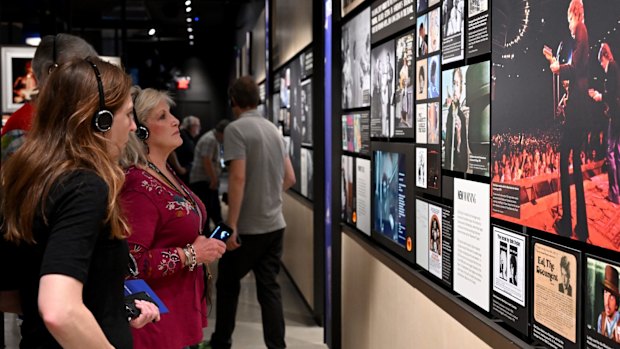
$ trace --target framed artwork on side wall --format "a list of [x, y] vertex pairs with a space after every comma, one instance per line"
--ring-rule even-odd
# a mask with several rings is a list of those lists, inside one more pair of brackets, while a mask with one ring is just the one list
[[5, 46], [1, 48], [1, 70], [2, 92], [2, 113], [11, 113], [17, 110], [24, 103], [32, 98], [38, 91], [37, 82], [32, 69], [32, 61], [36, 48], [25, 46]]

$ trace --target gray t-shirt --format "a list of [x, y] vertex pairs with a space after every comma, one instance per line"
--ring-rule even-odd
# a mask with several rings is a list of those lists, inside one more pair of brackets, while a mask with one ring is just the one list
[[225, 129], [224, 140], [224, 160], [227, 162], [231, 160], [246, 160], [246, 167], [244, 196], [237, 225], [237, 229], [240, 234], [262, 234], [281, 229], [286, 226], [282, 212], [282, 187], [284, 176], [284, 159], [286, 155], [282, 136], [277, 129], [274, 124], [264, 118], [254, 109], [243, 114]]
[[210, 130], [201, 137], [195, 147], [193, 163], [190, 174], [190, 183], [193, 183], [202, 181], [211, 182], [206, 170], [203, 159], [206, 158], [210, 159], [211, 163], [215, 170], [218, 179], [221, 173], [220, 156], [220, 145], [215, 136], [215, 130]]

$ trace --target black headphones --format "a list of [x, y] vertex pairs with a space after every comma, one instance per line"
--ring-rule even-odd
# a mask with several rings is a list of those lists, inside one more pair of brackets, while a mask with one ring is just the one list
[[148, 128], [139, 121], [135, 107], [135, 99], [137, 99], [137, 94], [136, 97], [133, 102], [134, 102], [133, 110], [134, 120], [137, 127], [135, 133], [138, 139], [144, 141], [149, 138], [149, 133], [150, 135]]
[[52, 50], [53, 57], [52, 55], [53, 59], [52, 63], [49, 67], [48, 70], [48, 74], [51, 74], [52, 71], [58, 67], [57, 60], [57, 48], [56, 44], [57, 36], [56, 34], [53, 38], [53, 52]]
[[93, 118], [93, 126], [97, 132], [106, 132], [110, 130], [112, 125], [113, 119], [113, 113], [105, 108], [105, 103], [103, 85], [100, 72], [97, 67], [94, 63], [87, 59], [86, 60], [92, 67], [96, 75], [97, 82], [98, 86], [99, 98], [99, 110], [95, 114]]

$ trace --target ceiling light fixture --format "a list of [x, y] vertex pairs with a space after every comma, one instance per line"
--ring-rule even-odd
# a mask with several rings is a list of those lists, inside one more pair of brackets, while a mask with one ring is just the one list
[[189, 37], [190, 40], [193, 40], [194, 39], [194, 35], [192, 34], [190, 34]]
[[192, 18], [188, 18], [190, 17], [186, 18], [186, 20], [189, 24], [190, 23], [192, 22]]
[[155, 35], [156, 31], [156, 29], [155, 28], [151, 28], [150, 30], [149, 28], [148, 35], [153, 36]]
[[187, 31], [191, 33], [192, 31], [193, 33], [193, 28], [192, 27], [188, 27], [187, 30]]
[[190, 1], [192, 0], [188, 0], [186, 1], [185, 2], [185, 6], [190, 6], [192, 2]]
[[192, 8], [188, 6], [187, 8], [186, 6], [186, 12], [189, 12], [187, 13], [191, 12]]

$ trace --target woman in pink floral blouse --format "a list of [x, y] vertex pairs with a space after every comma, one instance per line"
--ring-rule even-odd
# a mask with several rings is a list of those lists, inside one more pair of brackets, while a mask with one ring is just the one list
[[122, 205], [132, 230], [129, 240], [130, 251], [137, 261], [138, 271], [137, 277], [145, 280], [168, 307], [170, 313], [161, 315], [161, 322], [133, 331], [135, 349], [179, 349], [202, 341], [202, 330], [207, 324], [207, 316], [205, 266], [221, 257], [227, 247], [221, 241], [206, 238], [201, 234], [207, 220], [205, 208], [200, 199], [189, 190], [166, 163], [166, 159], [182, 142], [179, 131], [179, 120], [170, 113], [170, 106], [175, 104], [167, 93], [151, 89], [141, 90], [135, 87], [134, 96], [135, 115], [138, 131], [132, 136], [122, 160], [126, 173], [126, 180], [121, 195]]

